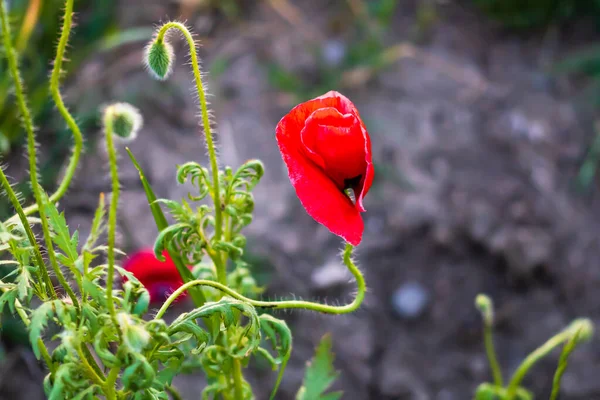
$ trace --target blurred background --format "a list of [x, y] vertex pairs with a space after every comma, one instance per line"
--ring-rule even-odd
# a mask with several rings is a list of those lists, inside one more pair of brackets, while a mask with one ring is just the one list
[[[497, 306], [496, 340], [503, 371], [510, 373], [527, 354], [575, 318], [584, 315], [600, 323], [600, 181], [596, 171], [600, 156], [600, 132], [595, 126], [600, 95], [600, 0], [104, 0], [76, 2], [77, 22], [65, 75], [65, 97], [86, 136], [86, 154], [71, 190], [61, 204], [72, 227], [87, 235], [99, 192], [110, 190], [99, 133], [99, 106], [110, 101], [128, 101], [142, 109], [146, 126], [131, 147], [159, 196], [180, 200], [189, 189], [175, 184], [176, 164], [191, 160], [206, 162], [206, 153], [196, 117], [197, 108], [183, 42], [173, 41], [179, 58], [170, 81], [154, 82], [142, 68], [143, 49], [157, 22], [182, 18], [197, 34], [216, 122], [222, 164], [237, 166], [249, 158], [260, 158], [268, 169], [256, 191], [256, 219], [249, 229], [248, 257], [270, 297], [290, 296], [344, 303], [355, 291], [339, 259], [341, 241], [311, 219], [303, 210], [290, 184], [273, 135], [276, 123], [293, 105], [335, 88], [354, 100], [371, 134], [377, 180], [366, 199], [365, 236], [357, 255], [370, 289], [363, 307], [354, 315], [331, 317], [299, 311], [283, 315], [294, 330], [294, 352], [278, 397], [291, 400], [301, 383], [304, 366], [322, 335], [331, 331], [340, 377], [336, 385], [348, 400], [378, 399], [468, 400], [479, 383], [491, 380], [481, 338], [481, 320], [472, 303], [479, 292], [490, 294]], [[47, 98], [47, 79], [58, 33], [62, 0], [9, 0], [24, 75], [39, 132], [44, 182], [49, 189], [57, 181], [71, 142], [70, 134]], [[43, 374], [29, 351], [20, 327], [4, 316], [0, 357], [0, 399], [39, 399]], [[137, 173], [125, 157], [120, 171], [124, 190], [119, 222], [121, 248], [130, 251], [151, 245], [157, 233]], [[0, 152], [11, 176], [18, 182], [27, 178], [24, 143], [4, 58], [0, 58]], [[600, 345], [597, 339], [574, 352], [563, 383], [564, 399], [600, 399]], [[534, 368], [525, 383], [540, 398], [548, 398], [557, 353]], [[253, 365], [247, 377], [255, 383], [258, 399], [265, 399], [276, 375], [261, 365]], [[179, 377], [176, 384], [188, 399], [197, 398], [202, 383], [196, 375]], [[12, 212], [9, 204], [0, 203], [2, 219]], [[27, 199], [28, 185], [18, 185]]]

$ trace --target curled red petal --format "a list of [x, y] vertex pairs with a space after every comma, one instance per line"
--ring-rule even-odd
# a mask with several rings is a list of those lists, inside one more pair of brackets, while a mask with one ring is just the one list
[[361, 120], [361, 126], [365, 140], [366, 172], [354, 189], [357, 194], [356, 206], [349, 198], [323, 170], [320, 166], [308, 157], [304, 151], [300, 133], [310, 115], [318, 109], [332, 107], [344, 114], [352, 113], [360, 120], [357, 110], [349, 100], [337, 92], [330, 92], [322, 96], [294, 107], [287, 115], [283, 117], [277, 126], [276, 135], [281, 154], [287, 167], [290, 180], [302, 204], [308, 213], [318, 222], [322, 224], [335, 234], [339, 235], [352, 245], [358, 245], [361, 240], [364, 227], [360, 212], [364, 210], [362, 201], [370, 187], [373, 177], [370, 140]]

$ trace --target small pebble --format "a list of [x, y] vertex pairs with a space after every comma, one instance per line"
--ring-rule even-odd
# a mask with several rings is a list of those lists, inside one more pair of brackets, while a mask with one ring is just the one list
[[350, 275], [346, 267], [338, 261], [337, 260], [331, 261], [320, 267], [313, 272], [311, 276], [311, 280], [314, 287], [318, 289], [324, 289], [346, 284], [350, 279]]
[[415, 319], [422, 315], [429, 303], [430, 297], [428, 291], [424, 286], [417, 282], [409, 282], [400, 286], [393, 294], [391, 300], [394, 311], [399, 317], [410, 319]]
[[331, 67], [339, 66], [343, 61], [346, 54], [346, 47], [345, 43], [340, 40], [336, 39], [330, 39], [325, 42], [321, 50], [323, 60], [325, 64]]

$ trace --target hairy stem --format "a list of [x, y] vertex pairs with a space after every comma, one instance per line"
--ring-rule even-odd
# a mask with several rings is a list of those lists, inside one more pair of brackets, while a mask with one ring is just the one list
[[48, 256], [51, 264], [59, 282], [71, 299], [75, 307], [79, 307], [77, 298], [65, 279], [59, 266], [57, 261], [47, 220], [45, 214], [44, 206], [45, 202], [39, 182], [38, 177], [36, 147], [33, 120], [25, 98], [23, 85], [18, 70], [18, 62], [11, 41], [8, 19], [4, 2], [2, 0], [0, 7], [0, 17], [2, 21], [2, 26], [3, 40], [11, 76], [14, 82], [15, 90], [15, 94], [27, 136], [27, 144], [29, 159], [29, 169], [32, 188], [37, 205], [39, 209], [42, 229], [47, 248]]
[[[63, 178], [55, 192], [50, 196], [49, 201], [55, 204], [66, 193], [74, 175], [79, 162], [81, 153], [83, 148], [83, 136], [75, 120], [65, 105], [60, 90], [60, 81], [64, 57], [72, 26], [73, 8], [74, 0], [66, 0], [62, 29], [53, 65], [53, 68], [50, 79], [50, 92], [57, 108], [73, 135], [74, 145], [70, 159]], [[24, 209], [25, 215], [30, 215], [39, 210], [39, 204], [34, 204]]]
[[117, 319], [114, 303], [113, 293], [115, 262], [115, 243], [117, 216], [120, 187], [119, 182], [116, 151], [114, 147], [113, 136], [113, 125], [114, 111], [111, 105], [106, 110], [104, 116], [104, 123], [107, 153], [109, 158], [110, 172], [112, 187], [112, 194], [110, 204], [108, 219], [108, 245], [107, 256], [108, 262], [106, 282], [106, 287], [107, 307], [111, 316], [112, 321], [120, 337], [121, 333]]
[[354, 299], [351, 303], [341, 306], [335, 306], [324, 304], [298, 300], [278, 301], [265, 301], [253, 300], [238, 293], [232, 289], [215, 281], [207, 280], [197, 280], [191, 281], [183, 285], [173, 292], [165, 302], [156, 315], [156, 319], [161, 318], [165, 313], [170, 305], [183, 293], [190, 288], [198, 285], [216, 288], [232, 298], [246, 302], [255, 307], [259, 308], [282, 309], [303, 309], [330, 314], [344, 314], [352, 312], [358, 309], [364, 299], [366, 291], [366, 286], [364, 278], [357, 266], [352, 262], [351, 258], [353, 247], [347, 243], [343, 257], [344, 263], [353, 275], [357, 284], [357, 293]]
[[[214, 239], [218, 241], [222, 235], [222, 207], [220, 194], [219, 171], [217, 157], [211, 128], [206, 96], [204, 88], [196, 49], [196, 45], [190, 32], [184, 24], [177, 22], [168, 22], [160, 28], [155, 41], [163, 41], [166, 33], [171, 29], [177, 29], [182, 33], [188, 43], [190, 56], [199, 102], [199, 106], [201, 110], [202, 120], [210, 162], [213, 184], [212, 196], [215, 207], [215, 230]], [[216, 264], [218, 279], [220, 283], [226, 284], [225, 265], [223, 262]]]

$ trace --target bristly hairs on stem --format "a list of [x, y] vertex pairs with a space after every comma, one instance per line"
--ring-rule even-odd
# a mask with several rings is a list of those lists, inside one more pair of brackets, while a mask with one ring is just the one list
[[333, 314], [344, 314], [352, 312], [359, 308], [363, 301], [365, 296], [366, 288], [364, 277], [358, 268], [351, 260], [352, 251], [354, 247], [347, 243], [343, 256], [344, 263], [356, 279], [357, 287], [357, 295], [351, 303], [341, 306], [337, 306], [298, 300], [276, 301], [261, 301], [251, 299], [242, 295], [230, 288], [217, 282], [208, 280], [197, 280], [191, 281], [181, 286], [170, 296], [166, 300], [161, 308], [156, 315], [157, 319], [162, 317], [174, 300], [191, 287], [198, 285], [212, 287], [235, 299], [246, 302], [257, 308], [266, 308], [274, 310], [287, 309], [301, 309], [310, 310], [322, 313]]
[[[149, 45], [146, 54], [146, 64], [151, 71], [161, 79], [165, 79], [172, 68], [174, 56], [170, 49], [166, 35], [172, 29], [178, 30], [184, 37], [187, 42], [198, 97], [201, 116], [210, 163], [212, 178], [212, 191], [211, 195], [215, 208], [215, 227], [214, 240], [221, 240], [223, 228], [222, 209], [220, 190], [218, 161], [210, 121], [205, 89], [199, 64], [196, 47], [196, 43], [189, 29], [182, 22], [171, 21], [162, 25]], [[220, 257], [216, 257], [217, 280], [222, 284], [226, 285], [226, 266], [223, 261], [219, 261]]]
[[[58, 264], [55, 253], [48, 223], [45, 213], [44, 206], [48, 200], [38, 180], [37, 160], [33, 120], [25, 97], [23, 84], [19, 75], [17, 56], [12, 45], [7, 12], [5, 2], [1, 0], [0, 5], [0, 18], [2, 22], [2, 28], [3, 42], [9, 67], [10, 74], [13, 80], [17, 102], [21, 115], [23, 124], [27, 135], [27, 144], [29, 160], [30, 181], [40, 216], [42, 230], [46, 245], [50, 263], [60, 284], [69, 296], [75, 307], [78, 308], [79, 304], [76, 296], [66, 280]], [[42, 272], [43, 276], [48, 274], [43, 261], [38, 267]], [[48, 281], [51, 279], [45, 277]], [[26, 215], [24, 210], [21, 211]]]
[[115, 134], [120, 141], [130, 141], [134, 139], [142, 125], [142, 117], [138, 110], [134, 107], [126, 103], [116, 103], [105, 107], [103, 114], [103, 119], [106, 144], [106, 150], [108, 154], [112, 189], [108, 219], [108, 248], [107, 253], [108, 263], [106, 281], [106, 288], [107, 306], [113, 323], [120, 338], [122, 334], [119, 328], [116, 312], [114, 304], [113, 292], [115, 268], [115, 249], [117, 216], [120, 188], [117, 160], [117, 152], [114, 145]]
[[[73, 8], [74, 0], [66, 0], [61, 33], [57, 48], [50, 79], [50, 92], [57, 108], [73, 135], [74, 144], [71, 156], [65, 171], [63, 178], [55, 192], [49, 198], [49, 202], [56, 203], [67, 192], [78, 165], [83, 148], [83, 136], [79, 127], [76, 121], [65, 105], [60, 90], [60, 81], [62, 74], [62, 67], [71, 30], [73, 26]], [[25, 215], [30, 215], [39, 210], [39, 204], [34, 204], [24, 209]]]

